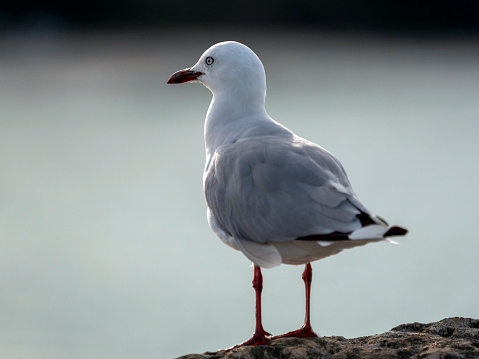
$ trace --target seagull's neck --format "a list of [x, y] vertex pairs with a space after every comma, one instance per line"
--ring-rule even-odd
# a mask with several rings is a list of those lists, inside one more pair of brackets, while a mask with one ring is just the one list
[[248, 99], [240, 98], [231, 95], [229, 96], [214, 94], [206, 116], [205, 127], [205, 141], [206, 151], [212, 153], [220, 146], [227, 143], [232, 143], [245, 136], [251, 126], [256, 122], [260, 122], [269, 118], [264, 107], [264, 101], [248, 101]]
[[290, 131], [270, 118], [266, 112], [264, 104], [264, 98], [254, 99], [231, 96], [223, 96], [214, 94], [206, 116], [205, 127], [204, 131], [206, 152], [207, 160], [215, 152], [217, 148], [223, 145], [236, 142], [240, 139], [251, 137], [276, 134], [280, 132]]

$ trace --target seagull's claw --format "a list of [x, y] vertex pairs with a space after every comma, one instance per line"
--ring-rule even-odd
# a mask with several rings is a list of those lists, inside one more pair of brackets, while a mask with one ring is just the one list
[[318, 337], [318, 336], [313, 330], [311, 326], [312, 325], [303, 325], [300, 329], [285, 333], [285, 334], [278, 335], [274, 336], [271, 338], [272, 340], [280, 338], [295, 337]]
[[265, 344], [272, 340], [273, 336], [269, 333], [263, 330], [259, 332], [255, 332], [251, 338], [242, 343], [233, 346], [224, 350], [224, 351], [228, 351], [234, 349], [245, 346], [253, 346]]

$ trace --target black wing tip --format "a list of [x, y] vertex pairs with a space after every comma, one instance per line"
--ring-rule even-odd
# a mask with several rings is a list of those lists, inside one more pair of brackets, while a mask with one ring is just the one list
[[348, 236], [351, 233], [332, 232], [334, 233], [324, 234], [317, 234], [300, 237], [296, 238], [296, 240], [311, 241], [339, 241], [350, 240]]
[[408, 230], [404, 228], [398, 226], [394, 226], [390, 228], [389, 229], [384, 235], [384, 237], [399, 236], [403, 236], [407, 234], [408, 232]]
[[[311, 241], [339, 241], [350, 240], [349, 235], [351, 233], [334, 232], [327, 234], [317, 234], [300, 237], [296, 238], [296, 240]], [[409, 231], [407, 229], [397, 226], [391, 226], [388, 230], [382, 237], [402, 236], [406, 235]]]

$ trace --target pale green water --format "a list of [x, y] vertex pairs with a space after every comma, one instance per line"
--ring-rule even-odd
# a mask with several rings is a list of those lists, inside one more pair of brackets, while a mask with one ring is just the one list
[[[167, 77], [176, 70], [192, 65], [206, 48], [219, 40], [235, 39], [247, 43], [262, 59], [268, 75], [267, 109], [274, 118], [305, 137], [328, 148], [341, 159], [362, 202], [383, 217], [411, 230], [399, 246], [379, 244], [352, 250], [313, 264], [314, 275], [312, 312], [314, 329], [322, 335], [361, 336], [385, 331], [398, 324], [413, 321], [427, 322], [450, 316], [479, 317], [478, 205], [479, 201], [479, 48], [478, 43], [354, 38], [296, 33], [281, 39], [276, 33], [256, 35], [222, 31], [200, 33], [188, 32], [164, 34], [70, 37], [2, 38], [0, 46], [0, 357], [14, 359], [165, 358], [227, 347], [246, 339], [252, 333], [254, 300], [249, 263], [241, 254], [223, 245], [208, 228], [201, 182], [203, 165], [203, 120], [211, 95], [202, 85], [165, 86]], [[267, 330], [276, 334], [299, 327], [303, 318], [303, 292], [300, 267], [285, 266], [264, 272], [264, 323]]]

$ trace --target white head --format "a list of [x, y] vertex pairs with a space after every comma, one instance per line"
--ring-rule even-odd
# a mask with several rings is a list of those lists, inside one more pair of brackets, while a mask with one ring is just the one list
[[195, 65], [188, 69], [179, 71], [172, 75], [168, 81], [168, 84], [173, 84], [187, 82], [201, 82], [216, 96], [226, 94], [240, 100], [243, 98], [247, 98], [251, 100], [264, 102], [266, 94], [266, 78], [264, 68], [258, 56], [248, 47], [240, 43], [234, 41], [220, 42], [206, 50]]

